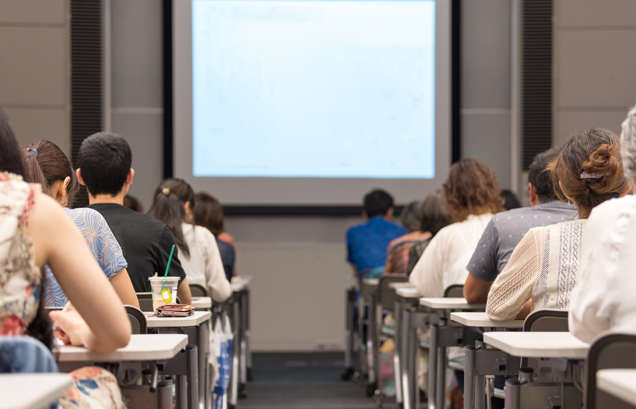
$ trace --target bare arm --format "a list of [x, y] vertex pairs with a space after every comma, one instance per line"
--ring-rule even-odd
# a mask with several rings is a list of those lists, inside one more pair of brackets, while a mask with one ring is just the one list
[[62, 289], [83, 319], [80, 324], [74, 319], [72, 327], [70, 317], [63, 312], [51, 313], [51, 318], [55, 321], [66, 331], [76, 332], [75, 338], [81, 340], [84, 345], [98, 352], [109, 352], [126, 345], [130, 339], [131, 329], [130, 323], [118, 296], [94, 258], [78, 229], [53, 199], [43, 194], [38, 194], [28, 223], [28, 231], [35, 245], [36, 264], [40, 266], [48, 264]]
[[181, 303], [183, 304], [190, 305], [192, 302], [192, 297], [189, 285], [187, 281], [187, 278], [184, 278], [179, 285], [177, 289], [177, 295], [179, 298]]
[[139, 303], [133, 286], [126, 268], [122, 268], [120, 271], [115, 274], [110, 281], [112, 285], [119, 297], [121, 301], [124, 305], [130, 305], [140, 309]]
[[488, 294], [493, 283], [488, 281], [483, 280], [469, 273], [463, 288], [463, 294], [465, 298], [469, 304], [479, 304], [486, 303], [488, 298]]

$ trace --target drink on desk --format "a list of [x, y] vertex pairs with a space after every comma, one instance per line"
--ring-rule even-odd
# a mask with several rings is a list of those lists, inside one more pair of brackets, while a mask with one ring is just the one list
[[178, 277], [148, 277], [151, 285], [153, 304], [153, 310], [165, 304], [177, 304], [177, 290], [179, 279]]

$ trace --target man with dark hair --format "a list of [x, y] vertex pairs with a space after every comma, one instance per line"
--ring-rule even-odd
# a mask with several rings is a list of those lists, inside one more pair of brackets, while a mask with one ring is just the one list
[[[124, 138], [119, 135], [106, 132], [101, 132], [90, 136], [83, 141], [79, 151], [77, 165], [77, 175], [81, 184], [87, 187], [90, 206], [102, 214], [122, 248], [124, 256], [128, 262], [128, 271], [136, 292], [151, 292], [151, 287], [148, 278], [156, 273], [160, 275], [164, 274], [172, 247], [175, 243], [172, 233], [164, 223], [153, 217], [137, 212], [124, 206], [124, 199], [133, 181], [132, 155], [130, 147]], [[185, 274], [178, 257], [178, 251], [176, 247], [167, 275], [180, 277], [177, 294], [182, 304], [191, 304], [191, 295]]]
[[577, 219], [579, 213], [574, 205], [564, 203], [558, 200], [551, 182], [550, 173], [547, 169], [549, 163], [558, 157], [560, 150], [554, 148], [535, 156], [534, 160], [529, 169], [528, 176], [529, 196], [531, 207], [527, 208], [520, 208], [496, 214], [491, 220], [487, 226], [467, 267], [469, 274], [464, 287], [464, 296], [469, 303], [486, 303], [489, 291], [492, 284], [508, 262], [513, 251], [519, 242], [531, 228], [549, 225]]
[[391, 222], [394, 211], [393, 197], [385, 191], [377, 189], [368, 193], [364, 198], [362, 215], [366, 222], [350, 228], [347, 232], [347, 260], [352, 266], [354, 272], [358, 275], [375, 270], [381, 275], [386, 259], [387, 247], [392, 240], [408, 233], [407, 229]]

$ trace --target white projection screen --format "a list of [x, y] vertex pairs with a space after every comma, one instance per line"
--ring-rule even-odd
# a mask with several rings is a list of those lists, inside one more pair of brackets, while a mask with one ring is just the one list
[[451, 147], [450, 111], [451, 63], [451, 23], [450, 0], [250, 0], [174, 0], [173, 5], [173, 118], [174, 175], [189, 182], [196, 191], [205, 191], [217, 197], [226, 206], [359, 206], [364, 194], [374, 188], [387, 189], [399, 204], [422, 199], [431, 190], [441, 187], [450, 165]]

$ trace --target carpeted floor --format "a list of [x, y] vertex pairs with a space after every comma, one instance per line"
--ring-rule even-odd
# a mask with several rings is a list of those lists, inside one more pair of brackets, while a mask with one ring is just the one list
[[[340, 376], [343, 370], [343, 353], [324, 352], [324, 353], [266, 353], [253, 354], [253, 374], [254, 380], [248, 383], [246, 391], [247, 397], [239, 400], [237, 409], [373, 409], [378, 407], [375, 400], [366, 397], [364, 389], [353, 381], [341, 381]], [[395, 398], [386, 398], [382, 407], [386, 409], [396, 409]]]

